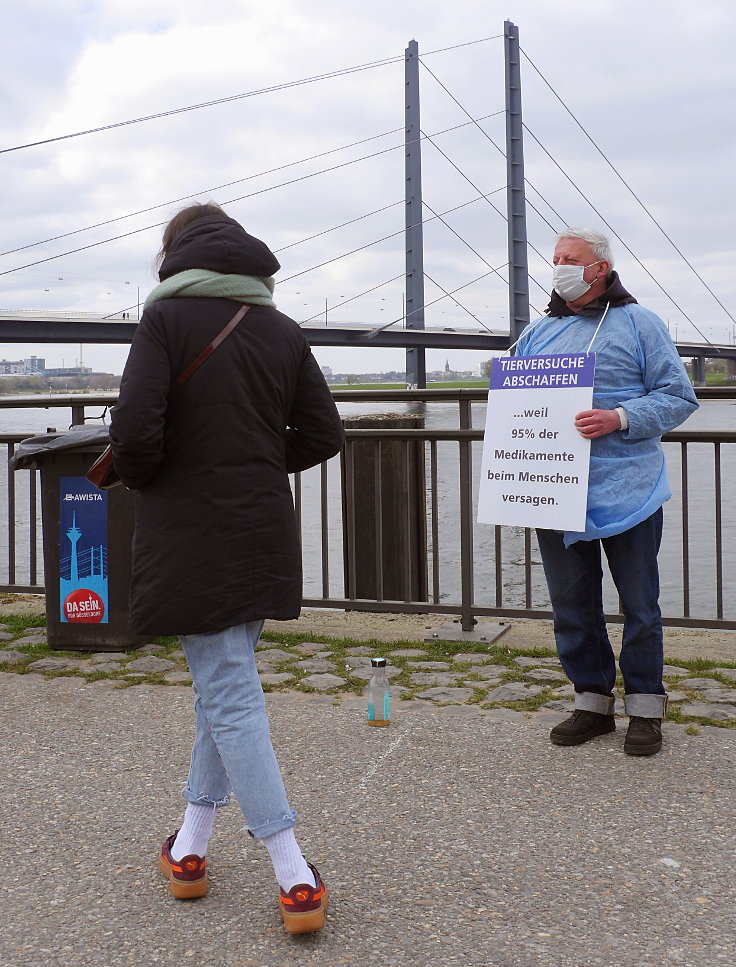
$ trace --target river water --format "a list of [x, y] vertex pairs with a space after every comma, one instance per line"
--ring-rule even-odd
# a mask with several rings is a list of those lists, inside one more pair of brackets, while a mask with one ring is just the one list
[[[689, 444], [688, 451], [689, 528], [686, 536], [690, 558], [690, 612], [697, 617], [716, 617], [716, 586], [714, 448], [712, 444]], [[523, 528], [501, 528], [502, 594], [500, 601], [496, 597], [494, 527], [484, 524], [474, 524], [474, 561], [475, 603], [485, 606], [525, 607]], [[439, 526], [438, 543], [440, 601], [458, 603], [460, 598], [459, 494], [458, 444], [442, 441], [437, 448]], [[665, 445], [672, 498], [665, 506], [665, 529], [660, 560], [662, 610], [668, 616], [683, 614], [683, 584], [680, 444]], [[736, 480], [736, 445], [721, 447], [724, 617], [736, 618], [736, 496], [731, 488]], [[302, 475], [302, 527], [306, 597], [321, 597], [323, 588], [320, 535], [321, 523], [319, 471], [315, 469]], [[458, 426], [458, 406], [453, 403], [349, 403], [339, 404], [343, 418], [383, 414], [421, 415], [428, 429], [450, 429]], [[339, 459], [329, 461], [328, 539], [330, 595], [338, 598], [344, 595], [342, 564], [342, 515]], [[35, 434], [54, 426], [64, 430], [70, 422], [70, 410], [63, 408], [43, 410], [0, 409], [0, 433]], [[683, 428], [690, 430], [736, 430], [736, 401], [705, 401]], [[18, 522], [17, 581], [24, 584], [28, 555], [26, 528], [30, 511], [25, 481], [17, 478], [16, 515]], [[533, 606], [546, 608], [548, 600], [538, 552], [533, 540], [532, 561]], [[472, 406], [473, 428], [484, 428], [487, 404], [480, 401]], [[473, 476], [479, 474], [482, 443], [473, 444]], [[606, 608], [617, 611], [615, 590], [607, 579]], [[0, 501], [6, 503], [7, 483], [0, 474]], [[474, 478], [474, 503], [477, 499], [478, 480]], [[0, 560], [0, 577], [6, 568]]]

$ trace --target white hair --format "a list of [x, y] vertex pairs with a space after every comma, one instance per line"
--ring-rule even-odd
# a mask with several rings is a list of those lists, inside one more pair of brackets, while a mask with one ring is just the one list
[[583, 240], [589, 244], [593, 252], [598, 260], [605, 260], [609, 264], [609, 269], [613, 270], [614, 262], [609, 240], [606, 236], [594, 230], [586, 228], [567, 227], [557, 235], [557, 241], [566, 238], [574, 238]]

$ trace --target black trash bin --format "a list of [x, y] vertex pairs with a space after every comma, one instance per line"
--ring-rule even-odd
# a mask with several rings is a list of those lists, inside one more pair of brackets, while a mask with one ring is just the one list
[[132, 494], [121, 486], [102, 492], [87, 480], [84, 474], [108, 443], [107, 426], [73, 428], [65, 433], [46, 433], [21, 442], [10, 463], [13, 469], [40, 469], [47, 628], [48, 645], [55, 650], [123, 651], [140, 645], [145, 639], [128, 631], [128, 605], [131, 569], [131, 545], [134, 519]]

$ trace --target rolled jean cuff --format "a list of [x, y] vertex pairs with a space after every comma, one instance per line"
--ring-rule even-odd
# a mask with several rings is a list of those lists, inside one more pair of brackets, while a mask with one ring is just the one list
[[574, 700], [575, 710], [583, 710], [605, 715], [613, 715], [615, 702], [614, 697], [591, 692], [575, 692]]
[[261, 839], [295, 826], [297, 815], [295, 811], [291, 810], [287, 814], [277, 819], [271, 820], [261, 824], [259, 826], [248, 829], [249, 835], [255, 839]]
[[658, 694], [631, 693], [624, 696], [624, 705], [627, 716], [634, 716], [646, 718], [664, 718], [667, 706], [667, 696]]
[[224, 807], [229, 805], [231, 801], [231, 797], [227, 795], [220, 799], [213, 799], [204, 794], [197, 795], [185, 787], [182, 791], [183, 798], [190, 804], [212, 806], [216, 808]]

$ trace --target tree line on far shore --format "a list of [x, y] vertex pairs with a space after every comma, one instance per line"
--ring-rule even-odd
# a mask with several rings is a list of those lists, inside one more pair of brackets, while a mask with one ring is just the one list
[[103, 373], [50, 377], [39, 375], [28, 375], [4, 376], [0, 377], [0, 395], [37, 394], [51, 392], [57, 392], [61, 393], [84, 390], [91, 391], [95, 390], [102, 391], [115, 390], [119, 388], [121, 376]]

